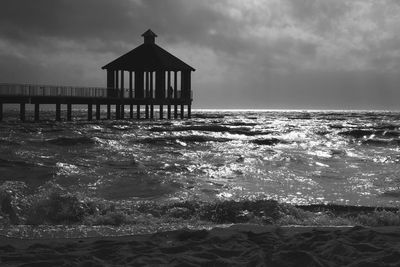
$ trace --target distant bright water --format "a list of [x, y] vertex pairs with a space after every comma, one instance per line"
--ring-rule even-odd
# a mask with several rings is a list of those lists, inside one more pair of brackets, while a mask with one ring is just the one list
[[75, 122], [54, 122], [54, 111], [41, 114], [47, 120], [37, 123], [16, 121], [16, 112], [10, 120], [0, 123], [0, 184], [4, 187], [24, 187], [26, 194], [57, 188], [85, 197], [111, 200], [117, 202], [123, 200], [193, 200], [206, 201], [218, 199], [235, 199], [264, 197], [295, 204], [330, 203], [376, 206], [391, 206], [400, 204], [400, 112], [264, 111], [207, 111], [195, 110], [191, 120], [161, 120], [85, 121], [86, 112], [74, 110]]

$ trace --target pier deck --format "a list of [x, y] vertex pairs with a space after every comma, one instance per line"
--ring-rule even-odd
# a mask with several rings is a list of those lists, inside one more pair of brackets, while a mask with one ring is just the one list
[[[3, 108], [4, 104], [20, 104], [20, 119], [24, 121], [26, 110], [25, 106], [28, 104], [34, 105], [34, 119], [39, 121], [40, 115], [40, 104], [55, 104], [56, 120], [61, 120], [61, 105], [67, 105], [67, 116], [66, 120], [72, 120], [72, 105], [88, 105], [88, 120], [93, 120], [93, 104], [96, 108], [95, 113], [95, 119], [101, 119], [100, 116], [101, 105], [107, 105], [107, 119], [114, 117], [111, 113], [111, 106], [115, 104], [115, 119], [125, 119], [125, 106], [129, 106], [129, 118], [141, 119], [141, 112], [144, 118], [149, 119], [154, 119], [154, 106], [159, 106], [159, 118], [164, 119], [164, 107], [167, 107], [166, 114], [168, 119], [175, 118], [184, 118], [185, 105], [187, 108], [187, 118], [190, 118], [191, 114], [192, 95], [190, 93], [190, 98], [182, 98], [179, 90], [175, 95], [164, 96], [166, 98], [156, 98], [151, 95], [147, 95], [143, 98], [138, 98], [134, 97], [134, 91], [124, 90], [119, 90], [118, 96], [111, 96], [110, 92], [117, 92], [119, 89], [111, 88], [84, 87], [56, 86], [25, 84], [0, 84], [0, 120], [2, 120], [4, 115]], [[132, 115], [136, 112], [136, 116]]]

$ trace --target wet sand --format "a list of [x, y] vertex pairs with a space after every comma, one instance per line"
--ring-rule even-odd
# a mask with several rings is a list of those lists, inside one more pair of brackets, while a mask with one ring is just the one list
[[181, 230], [151, 234], [130, 236], [69, 239], [20, 239], [5, 237], [0, 237], [0, 266], [150, 266], [158, 265], [177, 266], [331, 266], [400, 266], [400, 227], [378, 227], [374, 228], [354, 227], [289, 227], [263, 226], [244, 224], [223, 228], [215, 228], [211, 230]]

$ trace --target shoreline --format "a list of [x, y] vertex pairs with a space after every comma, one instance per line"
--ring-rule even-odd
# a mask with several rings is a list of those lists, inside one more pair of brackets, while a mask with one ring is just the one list
[[87, 265], [112, 266], [137, 265], [166, 265], [170, 266], [183, 265], [203, 265], [234, 266], [254, 265], [281, 266], [296, 266], [301, 265], [312, 266], [361, 266], [367, 263], [376, 266], [398, 266], [400, 262], [400, 227], [333, 227], [329, 226], [311, 227], [304, 227], [292, 226], [281, 227], [273, 225], [267, 226], [248, 224], [236, 224], [229, 227], [223, 228], [217, 227], [210, 230], [192, 230], [184, 229], [148, 234], [113, 237], [102, 237], [63, 239], [35, 239], [27, 240], [0, 236], [0, 262], [6, 266], [11, 266], [23, 264], [42, 265]]

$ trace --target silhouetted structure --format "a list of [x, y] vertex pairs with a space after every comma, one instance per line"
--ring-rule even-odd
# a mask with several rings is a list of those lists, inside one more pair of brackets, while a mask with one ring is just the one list
[[111, 119], [111, 107], [115, 104], [115, 119], [123, 119], [126, 105], [130, 105], [130, 118], [134, 117], [134, 108], [136, 104], [136, 117], [140, 119], [143, 106], [146, 118], [154, 118], [154, 106], [159, 105], [159, 116], [161, 120], [164, 116], [164, 106], [167, 106], [167, 117], [171, 119], [171, 107], [174, 106], [174, 118], [178, 118], [178, 112], [181, 118], [184, 118], [184, 110], [187, 105], [187, 118], [191, 117], [192, 92], [191, 87], [191, 72], [196, 70], [155, 44], [156, 34], [150, 30], [142, 34], [144, 38], [144, 43], [122, 56], [116, 59], [103, 67], [107, 72], [107, 88], [77, 87], [17, 84], [0, 84], [0, 121], [3, 116], [3, 103], [20, 103], [20, 119], [25, 121], [25, 104], [34, 104], [34, 119], [39, 121], [39, 114], [40, 104], [56, 104], [56, 120], [61, 120], [61, 105], [67, 104], [67, 120], [71, 120], [72, 104], [88, 104], [88, 120], [92, 120], [93, 106], [96, 105], [96, 119], [100, 119], [101, 105], [107, 105], [107, 119]]
[[[160, 117], [163, 118], [163, 105], [168, 105], [168, 118], [171, 118], [171, 105], [175, 106], [175, 119], [177, 116], [178, 105], [181, 105], [181, 116], [183, 116], [184, 109], [184, 105], [187, 105], [188, 116], [190, 118], [192, 97], [191, 88], [191, 72], [196, 70], [154, 43], [157, 34], [149, 30], [142, 34], [144, 38], [144, 43], [136, 48], [106, 65], [102, 68], [107, 70], [107, 81], [108, 95], [111, 97], [117, 97], [135, 99], [144, 99], [143, 103], [146, 107], [146, 118], [149, 118], [149, 104], [150, 106], [150, 117], [153, 118], [153, 105], [160, 105]], [[137, 104], [137, 110], [140, 110], [140, 104]], [[124, 108], [117, 107], [117, 109], [124, 110]], [[132, 104], [130, 108], [132, 114]], [[128, 80], [125, 79], [128, 75]]]

